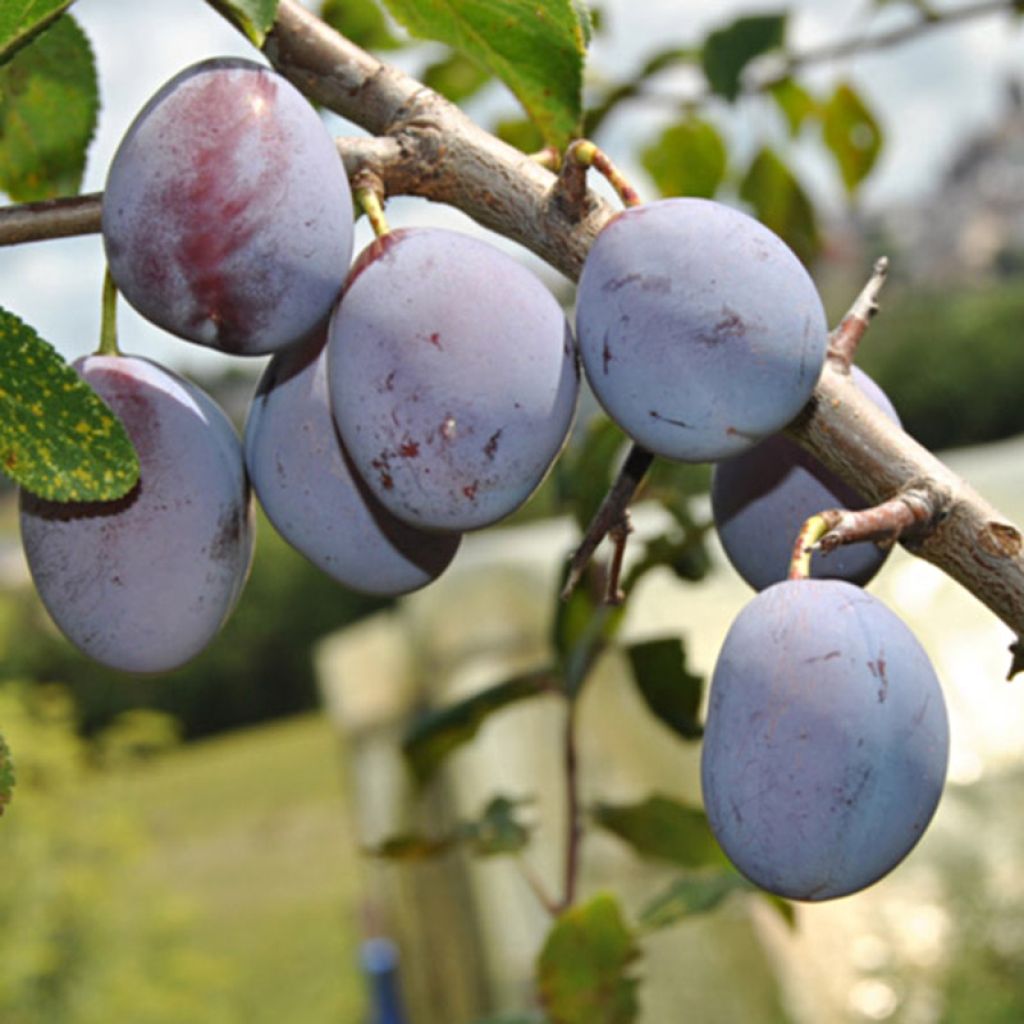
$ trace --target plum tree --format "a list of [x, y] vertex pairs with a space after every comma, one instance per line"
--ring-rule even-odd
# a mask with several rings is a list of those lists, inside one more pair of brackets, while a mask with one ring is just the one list
[[462, 537], [455, 533], [426, 533], [396, 519], [380, 505], [354, 470], [337, 434], [328, 400], [326, 365], [326, 331], [315, 342], [277, 354], [265, 370], [248, 415], [244, 437], [246, 463], [254, 491], [268, 517], [284, 538], [324, 571], [348, 587], [371, 594], [396, 595], [418, 589], [435, 579], [451, 563]]
[[932, 817], [942, 792], [948, 759], [949, 730], [943, 694], [928, 657], [910, 630], [881, 602], [847, 581], [798, 579], [777, 583], [755, 596], [739, 613], [723, 642], [713, 674], [702, 750], [701, 777], [708, 822], [728, 856], [742, 873], [766, 890], [794, 899], [817, 901], [845, 895], [869, 886], [895, 867], [917, 843]]
[[784, 427], [805, 405], [817, 381], [825, 358], [827, 329], [824, 312], [814, 284], [797, 258], [779, 237], [750, 216], [718, 202], [687, 198], [657, 201], [618, 213], [601, 231], [587, 255], [579, 281], [576, 318], [579, 346], [588, 381], [607, 412], [635, 441], [656, 454], [682, 461], [710, 461], [736, 454]]
[[57, 626], [80, 650], [99, 662], [124, 671], [146, 673], [166, 671], [191, 659], [211, 641], [237, 602], [250, 568], [254, 538], [250, 492], [238, 436], [222, 409], [196, 385], [142, 357], [93, 355], [79, 360], [75, 367], [123, 421], [140, 458], [140, 477], [136, 488], [117, 502], [51, 502], [22, 491], [20, 522], [24, 552], [38, 593]]
[[330, 400], [341, 438], [356, 468], [379, 501], [398, 518], [424, 529], [463, 531], [482, 528], [509, 515], [532, 495], [565, 443], [575, 413], [579, 384], [577, 354], [569, 325], [556, 299], [531, 271], [487, 242], [451, 230], [420, 228], [393, 231], [374, 241], [355, 263], [330, 324], [328, 354]]
[[162, 87], [138, 115], [119, 145], [108, 172], [102, 216], [103, 235], [109, 267], [122, 294], [145, 318], [185, 339], [233, 353], [252, 355], [275, 351], [306, 336], [327, 318], [345, 277], [352, 250], [351, 196], [345, 171], [330, 135], [308, 101], [289, 81], [270, 69], [249, 60], [216, 58], [186, 68]]
[[[761, 590], [787, 577], [794, 541], [803, 523], [814, 514], [831, 508], [862, 509], [868, 504], [858, 492], [783, 433], [762, 441], [748, 451], [715, 464], [710, 492], [716, 531], [731, 564], [754, 589]], [[813, 578], [840, 578], [864, 586], [882, 566], [890, 550], [867, 540], [841, 547], [812, 561]], [[900, 420], [890, 401], [873, 380], [856, 366], [851, 370], [858, 387], [898, 426]]]

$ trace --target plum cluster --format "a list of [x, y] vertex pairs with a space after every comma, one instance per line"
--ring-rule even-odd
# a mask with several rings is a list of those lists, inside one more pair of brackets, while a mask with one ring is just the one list
[[[812, 280], [789, 248], [759, 222], [718, 202], [675, 198], [626, 209], [606, 223], [581, 270], [574, 332], [559, 304], [535, 275], [488, 242], [438, 227], [384, 231], [353, 261], [352, 191], [336, 147], [313, 108], [289, 82], [261, 64], [220, 58], [187, 68], [164, 86], [139, 113], [113, 158], [104, 195], [101, 226], [110, 274], [125, 299], [149, 320], [182, 339], [238, 355], [269, 355], [241, 439], [209, 395], [145, 358], [105, 353], [78, 361], [77, 369], [122, 419], [140, 456], [140, 482], [125, 499], [103, 504], [56, 504], [23, 494], [20, 518], [25, 551], [38, 591], [57, 625], [79, 649], [109, 666], [133, 672], [160, 672], [187, 662], [212, 639], [238, 600], [252, 561], [254, 495], [282, 537], [345, 586], [382, 596], [408, 593], [435, 580], [455, 558], [463, 534], [501, 521], [529, 499], [561, 452], [574, 422], [583, 371], [597, 400], [635, 443], [659, 457], [686, 462], [715, 462], [712, 509], [728, 558], [759, 593], [740, 613], [723, 645], [712, 683], [701, 771], [709, 821], [728, 855], [758, 885], [793, 898], [822, 899], [857, 890], [888, 872], [913, 846], [936, 809], [948, 755], [948, 728], [941, 690], [924, 652], [895, 615], [861, 589], [885, 558], [873, 544], [845, 550], [809, 579], [787, 580], [791, 547], [805, 518], [826, 508], [864, 504], [858, 496], [780, 433], [809, 401], [827, 356], [827, 320]], [[870, 379], [857, 380], [888, 416], [897, 416]]]

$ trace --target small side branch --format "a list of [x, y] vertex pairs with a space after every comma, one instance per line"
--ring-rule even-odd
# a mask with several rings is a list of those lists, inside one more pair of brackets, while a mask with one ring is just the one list
[[916, 489], [908, 491], [880, 504], [861, 510], [834, 509], [821, 513], [829, 528], [816, 544], [816, 548], [826, 554], [844, 545], [864, 541], [873, 541], [884, 546], [891, 546], [899, 540], [922, 539], [944, 515], [946, 501], [929, 491]]
[[875, 262], [872, 275], [840, 323], [830, 335], [828, 356], [837, 370], [848, 373], [855, 359], [859, 345], [872, 320], [879, 310], [879, 296], [887, 278], [889, 267], [888, 258], [883, 256]]
[[86, 235], [99, 232], [101, 220], [101, 193], [90, 193], [72, 197], [0, 207], [0, 246], [18, 245], [28, 242]]
[[[629, 530], [628, 510], [653, 461], [654, 455], [638, 445], [634, 444], [616, 478], [586, 530], [579, 546], [572, 557], [566, 582], [561, 594], [563, 601], [570, 596], [580, 581], [597, 548], [612, 529], [623, 531], [617, 546], [620, 550], [617, 559], [621, 568], [621, 551]], [[609, 581], [609, 587], [617, 591], [617, 583], [613, 579]]]

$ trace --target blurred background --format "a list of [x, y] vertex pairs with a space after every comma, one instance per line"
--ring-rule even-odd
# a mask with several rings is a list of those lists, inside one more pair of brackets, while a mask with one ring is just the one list
[[[237, 611], [215, 644], [186, 668], [163, 678], [127, 678], [82, 660], [54, 630], [33, 593], [19, 547], [15, 490], [0, 483], [0, 728], [14, 753], [19, 785], [0, 826], [0, 1019], [7, 1023], [368, 1021], [370, 984], [359, 958], [365, 938], [389, 934], [402, 947], [402, 981], [415, 1024], [455, 1024], [529, 1004], [531, 966], [548, 918], [507, 860], [473, 861], [456, 851], [432, 862], [371, 860], [362, 849], [408, 829], [476, 815], [496, 792], [528, 797], [537, 829], [528, 855], [534, 872], [554, 880], [560, 871], [561, 707], [542, 699], [492, 717], [424, 795], [413, 794], [398, 745], [416, 711], [463, 697], [550, 657], [550, 626], [561, 567], [579, 532], [566, 503], [580, 482], [593, 405], [586, 402], [565, 464], [510, 524], [471, 537], [439, 583], [396, 604], [352, 595], [320, 573], [260, 522], [254, 571]], [[833, 323], [842, 316], [880, 254], [891, 257], [892, 278], [859, 360], [891, 397], [910, 433], [935, 450], [1015, 522], [1024, 522], [1024, 345], [1024, 33], [1005, 11], [922, 33], [904, 45], [809, 65], [800, 82], [823, 96], [841, 82], [854, 85], [881, 145], [870, 168], [851, 190], [817, 130], [795, 132], [765, 99], [699, 101], [729, 156], [715, 194], [756, 208], [764, 198], [744, 188], [752, 161], [770, 145], [792, 176], [782, 228], [801, 240]], [[948, 696], [954, 737], [949, 784], [933, 826], [911, 858], [868, 893], [798, 911], [792, 927], [762, 902], [741, 895], [648, 941], [644, 1022], [1017, 1022], [1024, 1018], [1024, 830], [1012, 810], [1023, 795], [1024, 696], [1005, 680], [1010, 632], [938, 571], [897, 550], [871, 589], [911, 624], [933, 659]], [[642, 77], [644, 64], [667, 47], [689, 47], [741, 14], [779, 12], [779, 4], [601, 0], [586, 87], [596, 108], [623, 82], [642, 82], [635, 98], [610, 107], [596, 137], [649, 197], [671, 189], [671, 128], [692, 121], [702, 85], [690, 67]], [[73, 10], [95, 48], [103, 105], [82, 191], [100, 191], [114, 149], [138, 108], [179, 68], [210, 55], [253, 52], [205, 3], [82, 1]], [[583, 697], [579, 731], [586, 798], [636, 800], [653, 790], [697, 803], [699, 748], [670, 737], [628, 686], [622, 656], [609, 653]], [[0, 301], [71, 359], [97, 346], [103, 249], [97, 236], [0, 250]], [[648, 572], [627, 601], [625, 638], [683, 636], [690, 672], [708, 675], [727, 626], [749, 594], [703, 531], [700, 570]], [[263, 361], [239, 362], [166, 337], [121, 304], [122, 349], [156, 358], [196, 378], [242, 425]], [[915, 21], [922, 3], [792, 2], [786, 38], [794, 52]], [[650, 895], [667, 876], [604, 834], [585, 841], [584, 889], [615, 888], [627, 906]], [[464, 98], [471, 115], [513, 136], [519, 114], [502, 86], [482, 82]], [[389, 204], [392, 223], [442, 223], [478, 231], [464, 216], [414, 199]], [[419, 76], [449, 60], [443, 47], [415, 43], [384, 55]], [[706, 473], [692, 472], [677, 482], [694, 524], [707, 521]], [[666, 529], [663, 509], [641, 503], [633, 558]], [[571, 305], [569, 283], [508, 243], [518, 253]], [[335, 134], [358, 130], [326, 114]], [[383, 21], [392, 44], [402, 33]]]

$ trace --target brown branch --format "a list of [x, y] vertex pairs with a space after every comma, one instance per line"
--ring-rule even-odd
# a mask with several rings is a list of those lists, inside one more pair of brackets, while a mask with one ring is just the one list
[[832, 509], [821, 513], [829, 528], [814, 547], [827, 554], [843, 545], [872, 540], [881, 546], [890, 546], [900, 539], [912, 539], [914, 535], [922, 536], [946, 514], [945, 504], [936, 504], [934, 492], [910, 490], [877, 505], [858, 510]]
[[829, 343], [828, 358], [833, 361], [836, 370], [848, 373], [855, 359], [858, 347], [872, 320], [879, 310], [878, 297], [888, 275], [889, 262], [886, 257], [881, 257], [875, 263], [871, 277], [837, 328], [832, 332]]
[[[344, 39], [294, 0], [281, 0], [276, 24], [263, 49], [274, 65], [312, 98], [362, 127], [378, 138], [346, 143], [349, 158], [372, 163], [389, 194], [414, 194], [457, 207], [482, 225], [523, 244], [570, 278], [577, 278], [589, 245], [613, 211], [601, 198], [589, 192], [585, 210], [568, 212], [554, 201], [556, 175], [476, 125], [460, 110], [401, 71], [384, 64]], [[949, 511], [927, 538], [914, 542], [911, 549], [942, 569], [977, 596], [1020, 636], [1024, 638], [1024, 544], [1019, 530], [931, 454], [885, 417], [830, 360], [805, 413], [789, 429], [790, 435], [877, 505], [913, 486], [924, 488]], [[98, 228], [98, 196], [0, 212], [0, 225], [21, 223], [19, 238], [54, 237]], [[1013, 4], [975, 4], [972, 11], [1011, 9]], [[23, 225], [46, 223], [46, 233]], [[609, 515], [605, 532], [621, 518]], [[643, 474], [630, 481], [633, 494]], [[86, 225], [71, 214], [76, 206]]]
[[100, 229], [101, 196], [98, 192], [74, 197], [0, 207], [0, 246], [97, 233]]

